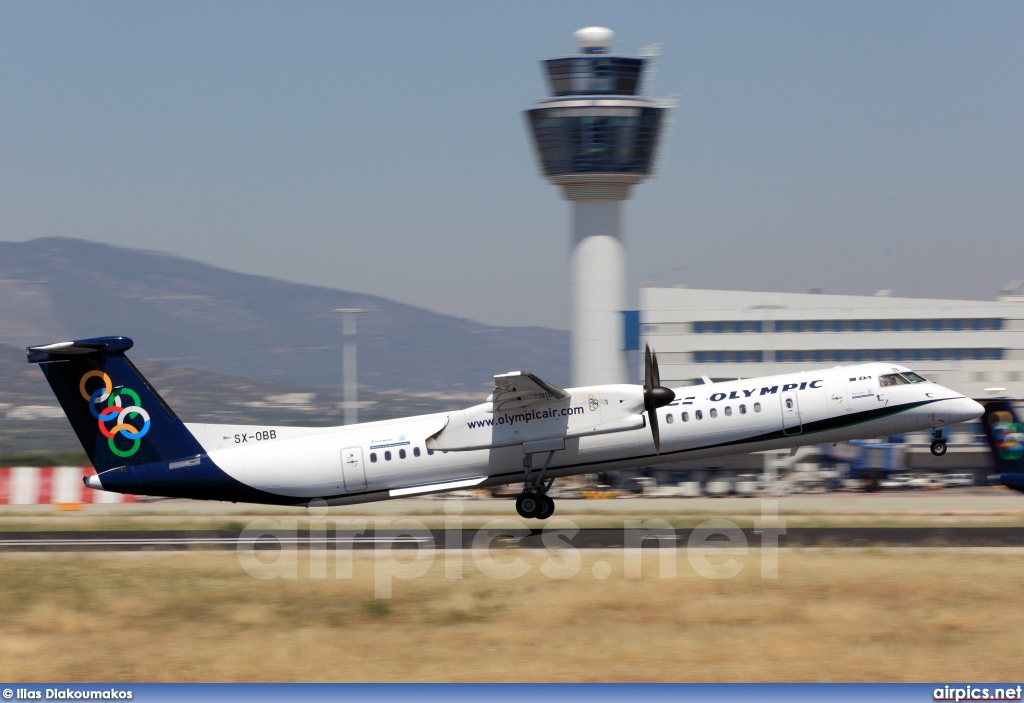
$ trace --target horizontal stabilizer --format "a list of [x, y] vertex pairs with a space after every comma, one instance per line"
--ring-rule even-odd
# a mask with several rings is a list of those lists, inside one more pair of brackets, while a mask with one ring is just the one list
[[133, 341], [127, 337], [101, 337], [30, 347], [26, 349], [28, 363], [42, 363], [66, 360], [72, 357], [103, 352], [110, 353], [122, 353], [133, 347]]

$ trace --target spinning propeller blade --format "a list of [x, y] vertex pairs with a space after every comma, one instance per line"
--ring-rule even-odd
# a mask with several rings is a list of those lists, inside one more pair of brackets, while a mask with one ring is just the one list
[[645, 351], [644, 405], [648, 417], [656, 452], [656, 454], [660, 454], [660, 434], [656, 410], [672, 402], [675, 398], [674, 392], [660, 385], [660, 374], [656, 356], [647, 345]]

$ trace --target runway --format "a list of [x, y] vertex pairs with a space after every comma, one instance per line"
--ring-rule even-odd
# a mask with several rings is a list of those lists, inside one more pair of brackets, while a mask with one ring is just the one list
[[154, 531], [52, 531], [0, 533], [0, 552], [180, 551], [250, 549], [347, 549], [368, 550], [392, 547], [400, 549], [425, 548], [447, 549], [502, 548], [540, 549], [550, 547], [571, 546], [578, 549], [650, 548], [665, 547], [683, 548], [705, 546], [724, 548], [759, 547], [767, 539], [776, 539], [779, 547], [1024, 547], [1024, 527], [908, 527], [880, 528], [864, 527], [777, 529], [767, 531], [735, 528], [719, 531], [707, 529], [612, 529], [548, 530], [522, 528], [493, 530], [468, 529], [462, 530], [364, 531], [277, 531], [272, 534], [237, 530]]

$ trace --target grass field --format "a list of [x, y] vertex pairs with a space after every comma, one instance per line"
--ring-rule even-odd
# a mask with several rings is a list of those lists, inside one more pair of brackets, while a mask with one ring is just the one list
[[[641, 579], [625, 579], [621, 552], [581, 552], [582, 567], [574, 578], [554, 581], [537, 570], [549, 553], [509, 551], [495, 557], [500, 562], [522, 557], [532, 568], [521, 579], [497, 580], [481, 574], [467, 554], [463, 579], [447, 579], [441, 554], [422, 578], [395, 582], [391, 599], [374, 598], [374, 557], [356, 557], [353, 579], [308, 579], [307, 553], [299, 554], [299, 579], [256, 580], [245, 573], [234, 553], [0, 555], [0, 680], [17, 681], [848, 681], [1017, 680], [1021, 669], [1013, 653], [1024, 650], [1024, 612], [1013, 606], [1024, 585], [1020, 554], [959, 550], [782, 551], [778, 580], [761, 579], [758, 552], [737, 558], [745, 567], [734, 579], [714, 580], [697, 575], [680, 550], [677, 578], [658, 578], [656, 554], [645, 554]], [[608, 579], [595, 578], [597, 561], [610, 565]]]

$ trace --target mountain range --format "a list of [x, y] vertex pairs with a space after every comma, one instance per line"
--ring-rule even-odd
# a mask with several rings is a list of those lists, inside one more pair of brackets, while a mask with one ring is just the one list
[[505, 327], [491, 326], [368, 295], [235, 272], [169, 254], [112, 246], [70, 238], [44, 238], [20, 243], [0, 242], [0, 344], [14, 348], [100, 335], [123, 335], [135, 339], [132, 359], [159, 361], [167, 365], [295, 388], [338, 388], [341, 384], [342, 321], [333, 308], [358, 308], [366, 311], [357, 318], [358, 385], [367, 391], [486, 395], [493, 374], [528, 369], [558, 385], [569, 385], [569, 332], [539, 327]]

